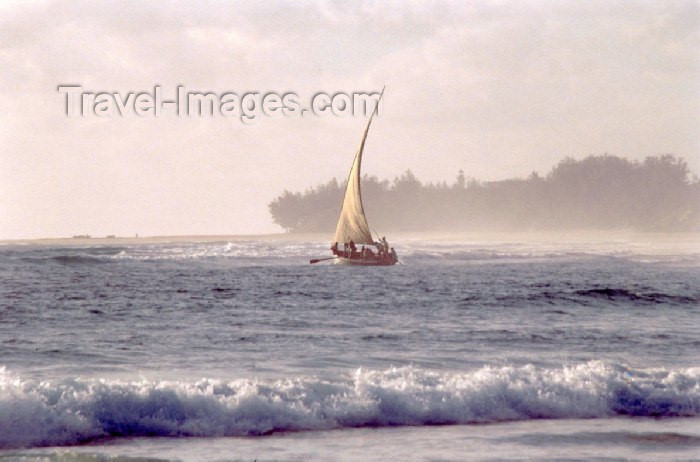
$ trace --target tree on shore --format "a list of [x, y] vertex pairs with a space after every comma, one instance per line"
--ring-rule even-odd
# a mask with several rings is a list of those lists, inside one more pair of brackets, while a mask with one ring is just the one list
[[[487, 182], [466, 177], [461, 170], [453, 183], [423, 183], [409, 170], [391, 181], [381, 180], [373, 176], [364, 176], [362, 182], [364, 204], [370, 223], [383, 231], [553, 230], [560, 229], [628, 229], [646, 231], [671, 231], [700, 230], [700, 181], [691, 177], [686, 161], [672, 155], [652, 156], [640, 162], [606, 154], [577, 160], [565, 157], [544, 177], [535, 172], [526, 178]], [[289, 232], [328, 232], [334, 230], [344, 191], [344, 184], [333, 180], [301, 193], [285, 191], [268, 205], [274, 222]]]

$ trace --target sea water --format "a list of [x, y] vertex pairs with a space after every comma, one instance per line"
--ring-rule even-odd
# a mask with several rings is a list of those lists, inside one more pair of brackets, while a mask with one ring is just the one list
[[97, 245], [0, 245], [0, 460], [307, 460], [518, 460], [522, 459], [693, 460], [700, 459], [700, 249], [696, 246], [615, 241], [591, 243], [435, 241], [407, 240], [394, 243], [403, 263], [392, 267], [351, 267], [307, 261], [329, 254], [327, 243], [256, 239], [235, 241]]

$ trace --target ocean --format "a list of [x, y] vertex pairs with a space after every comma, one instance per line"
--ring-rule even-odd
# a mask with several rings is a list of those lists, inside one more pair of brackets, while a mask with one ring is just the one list
[[233, 460], [700, 460], [700, 250], [697, 240], [683, 243], [616, 240], [585, 242], [403, 239], [393, 243], [403, 263], [392, 267], [350, 267], [307, 261], [329, 255], [328, 243], [254, 238], [199, 242], [1, 245], [0, 250], [0, 460], [34, 461], [171, 460], [194, 461]]

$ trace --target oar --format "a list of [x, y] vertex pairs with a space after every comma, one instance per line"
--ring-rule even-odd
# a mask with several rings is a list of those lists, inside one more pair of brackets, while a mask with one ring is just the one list
[[318, 262], [327, 260], [331, 260], [337, 258], [336, 256], [332, 257], [317, 259], [311, 259], [309, 263], [312, 264], [318, 263]]

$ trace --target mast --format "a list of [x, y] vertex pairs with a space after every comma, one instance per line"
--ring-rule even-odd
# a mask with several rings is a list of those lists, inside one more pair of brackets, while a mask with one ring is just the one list
[[368, 121], [352, 165], [346, 186], [344, 197], [334, 239], [334, 242], [345, 243], [353, 241], [357, 244], [372, 244], [373, 240], [364, 211], [361, 194], [361, 162], [365, 143], [372, 120], [377, 110], [384, 91], [384, 87]]

